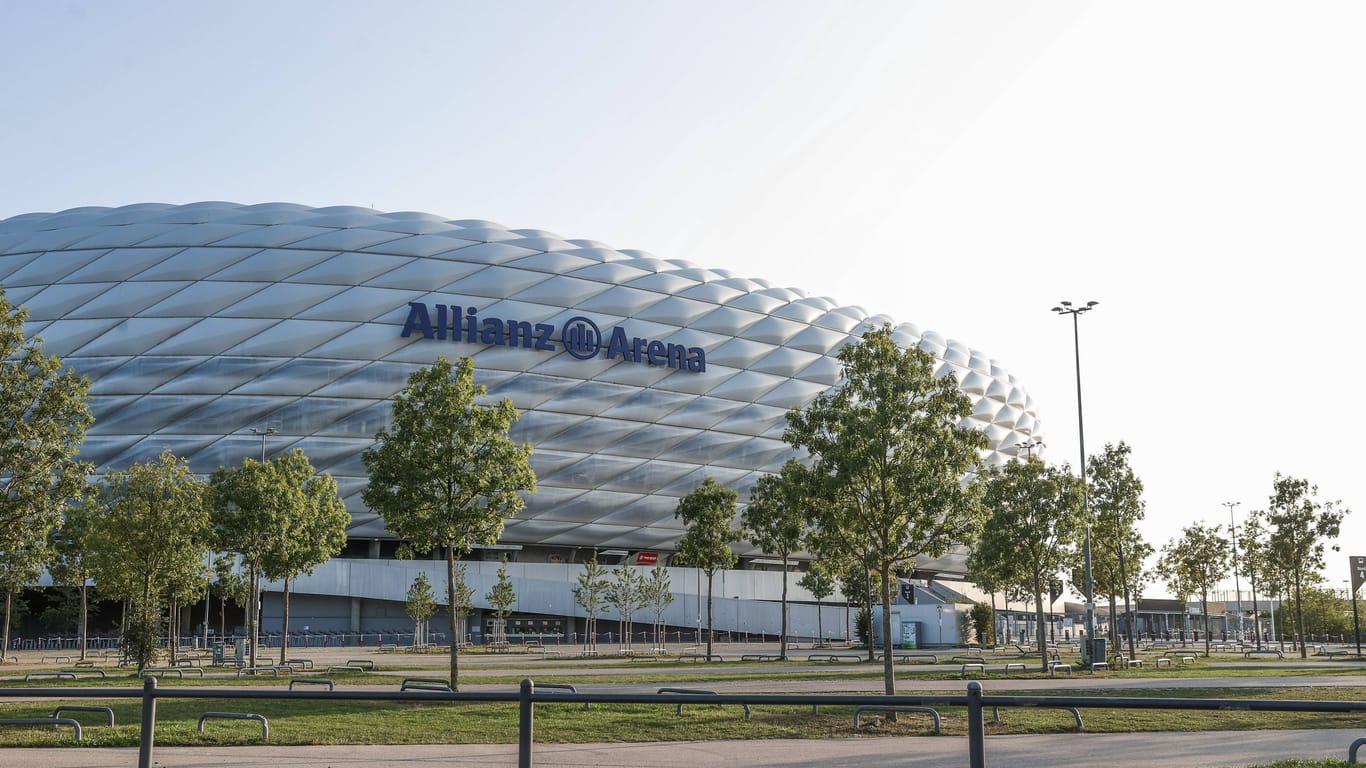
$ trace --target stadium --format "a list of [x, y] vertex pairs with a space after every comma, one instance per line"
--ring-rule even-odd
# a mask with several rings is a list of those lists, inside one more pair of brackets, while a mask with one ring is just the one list
[[[28, 308], [28, 331], [90, 380], [94, 422], [80, 455], [100, 472], [154, 457], [166, 448], [188, 458], [195, 473], [296, 448], [335, 477], [353, 520], [345, 553], [293, 583], [292, 625], [365, 632], [407, 625], [401, 601], [418, 571], [444, 584], [441, 563], [396, 559], [397, 541], [360, 499], [367, 480], [360, 456], [389, 418], [390, 401], [412, 371], [437, 359], [470, 356], [491, 398], [509, 397], [523, 414], [511, 437], [531, 444], [539, 489], [496, 544], [470, 555], [470, 577], [479, 608], [504, 556], [519, 593], [515, 626], [526, 633], [571, 634], [579, 626], [570, 590], [581, 563], [595, 551], [607, 564], [668, 565], [682, 527], [673, 515], [679, 499], [709, 476], [737, 490], [743, 503], [757, 477], [776, 471], [794, 452], [781, 440], [787, 409], [803, 406], [839, 380], [838, 349], [870, 328], [891, 323], [897, 343], [929, 351], [975, 403], [969, 422], [990, 438], [989, 463], [1000, 463], [1040, 434], [1034, 404], [1018, 382], [994, 360], [935, 332], [760, 280], [533, 229], [508, 229], [491, 222], [350, 207], [204, 202], [187, 205], [145, 204], [26, 214], [0, 221], [0, 280], [11, 303]], [[717, 576], [717, 628], [776, 633], [780, 582], [774, 559], [740, 542], [740, 566]], [[678, 628], [700, 623], [702, 582], [695, 569], [670, 567], [675, 599], [665, 620]], [[820, 609], [829, 628], [847, 621], [843, 608], [801, 605], [793, 613], [794, 632], [813, 635]], [[917, 563], [921, 578], [962, 574], [963, 553]], [[278, 602], [267, 601], [265, 622], [279, 624]], [[794, 586], [794, 601], [812, 601]]]

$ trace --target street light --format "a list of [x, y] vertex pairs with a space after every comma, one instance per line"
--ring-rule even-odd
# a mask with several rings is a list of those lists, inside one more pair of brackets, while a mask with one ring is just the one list
[[1045, 447], [1045, 444], [1040, 440], [1032, 439], [1028, 441], [1016, 442], [1015, 448], [1025, 450], [1027, 458], [1031, 458], [1033, 449]]
[[1233, 553], [1233, 566], [1235, 581], [1235, 600], [1238, 622], [1237, 640], [1241, 641], [1243, 636], [1243, 617], [1241, 609], [1241, 596], [1238, 569], [1238, 552], [1236, 538], [1236, 527], [1234, 523], [1234, 517], [1233, 508], [1241, 503], [1233, 500], [1232, 502], [1222, 502], [1221, 504], [1229, 509], [1230, 521], [1231, 541]]
[[1050, 310], [1060, 315], [1071, 315], [1074, 326], [1074, 353], [1076, 374], [1080, 457], [1079, 475], [1082, 481], [1083, 512], [1086, 522], [1084, 545], [1084, 553], [1086, 613], [1085, 617], [1087, 637], [1083, 659], [1092, 662], [1105, 660], [1092, 658], [1095, 638], [1094, 595], [1094, 584], [1092, 566], [1091, 528], [1089, 508], [1089, 501], [1085, 474], [1086, 462], [1080, 369], [1078, 316], [1092, 309], [1098, 302], [1089, 300], [1084, 306], [1074, 307], [1070, 301], [1062, 301]]
[[277, 430], [274, 427], [268, 426], [264, 429], [250, 428], [250, 432], [261, 437], [261, 462], [265, 464], [266, 440], [267, 436], [276, 434]]

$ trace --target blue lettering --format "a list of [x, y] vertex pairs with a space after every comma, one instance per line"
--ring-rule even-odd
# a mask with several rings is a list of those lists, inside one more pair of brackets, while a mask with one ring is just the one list
[[553, 351], [554, 347], [551, 341], [551, 336], [555, 330], [553, 325], [546, 324], [536, 324], [535, 328], [536, 332], [534, 349], [538, 350], [547, 351]]
[[687, 349], [688, 354], [687, 361], [687, 369], [691, 372], [705, 372], [706, 368], [705, 353], [703, 349], [698, 347], [691, 347]]
[[533, 344], [533, 325], [528, 322], [509, 320], [507, 323], [507, 345], [517, 347], [532, 348]]
[[627, 361], [632, 361], [631, 351], [627, 342], [627, 338], [623, 329], [619, 327], [613, 329], [606, 354], [607, 359], [616, 359], [618, 356]]
[[431, 339], [434, 335], [427, 306], [423, 303], [410, 301], [408, 318], [405, 322], [401, 336], [405, 338], [410, 337], [414, 330], [421, 331], [424, 338]]
[[505, 345], [504, 324], [502, 320], [494, 318], [483, 319], [483, 328], [481, 334], [481, 342], [485, 344], [496, 345]]

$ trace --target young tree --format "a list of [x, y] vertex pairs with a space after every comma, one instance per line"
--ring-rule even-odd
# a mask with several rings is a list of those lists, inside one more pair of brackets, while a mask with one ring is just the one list
[[1011, 560], [1015, 563], [1013, 586], [1023, 587], [1035, 602], [1036, 640], [1040, 655], [1041, 671], [1047, 671], [1050, 659], [1045, 614], [1045, 595], [1051, 597], [1051, 586], [1057, 575], [1075, 559], [1074, 539], [1077, 529], [1082, 526], [1082, 486], [1065, 465], [1061, 469], [1047, 466], [1039, 457], [1030, 456], [1023, 461], [1015, 461], [987, 469], [983, 476], [985, 506], [991, 511], [983, 527], [981, 538], [970, 558], [970, 568], [981, 570], [984, 562]]
[[87, 546], [85, 539], [95, 508], [93, 503], [80, 503], [69, 507], [62, 527], [54, 530], [50, 540], [51, 560], [48, 567], [54, 583], [74, 587], [79, 591], [79, 614], [77, 624], [80, 646], [80, 659], [86, 661], [88, 649], [89, 587], [89, 569], [86, 556]]
[[23, 590], [37, 583], [41, 575], [44, 564], [50, 557], [50, 552], [45, 541], [24, 543], [19, 549], [0, 550], [0, 588], [4, 593], [4, 608], [3, 629], [0, 633], [0, 663], [3, 663], [4, 651], [10, 648], [11, 627], [19, 597]]
[[[1151, 578], [1143, 565], [1154, 549], [1143, 538], [1137, 527], [1146, 515], [1142, 481], [1135, 475], [1129, 463], [1131, 448], [1124, 442], [1106, 445], [1100, 455], [1090, 457], [1086, 466], [1092, 527], [1093, 594], [1108, 598], [1111, 618], [1117, 616], [1117, 598], [1123, 596], [1125, 620], [1132, 624], [1131, 596], [1142, 592], [1142, 588]], [[1130, 658], [1136, 653], [1135, 627], [1130, 625], [1127, 632]], [[1072, 584], [1084, 584], [1084, 565], [1079, 564], [1071, 575]], [[1111, 640], [1114, 647], [1119, 648], [1119, 622], [1111, 620]], [[1078, 532], [1079, 543], [1084, 537], [1084, 525]]]
[[707, 577], [707, 602], [706, 613], [707, 629], [706, 652], [709, 658], [712, 654], [714, 642], [713, 601], [713, 582], [716, 571], [732, 567], [738, 558], [729, 545], [738, 539], [740, 533], [732, 524], [736, 514], [738, 494], [732, 489], [723, 486], [708, 476], [703, 482], [681, 500], [674, 515], [683, 520], [687, 530], [678, 542], [677, 554], [681, 560], [700, 569]]
[[279, 475], [281, 489], [287, 493], [281, 510], [286, 516], [279, 522], [284, 534], [276, 540], [281, 546], [265, 555], [264, 573], [267, 578], [283, 580], [281, 663], [287, 658], [289, 627], [289, 600], [291, 579], [300, 574], [311, 573], [320, 565], [341, 552], [347, 540], [346, 530], [352, 521], [339, 494], [336, 482], [328, 473], [317, 474], [303, 450], [297, 449], [270, 459], [271, 469]]
[[576, 602], [585, 612], [585, 637], [584, 652], [596, 654], [597, 624], [597, 615], [608, 605], [605, 597], [608, 586], [608, 580], [605, 568], [599, 563], [596, 548], [591, 559], [584, 563], [584, 571], [577, 576], [577, 585], [572, 590]]
[[1254, 636], [1256, 648], [1260, 650], [1262, 646], [1262, 635], [1260, 619], [1259, 593], [1265, 595], [1268, 583], [1275, 580], [1274, 575], [1268, 576], [1271, 565], [1269, 560], [1268, 537], [1265, 522], [1265, 511], [1253, 510], [1244, 523], [1237, 540], [1242, 556], [1238, 564], [1239, 572], [1248, 579], [1252, 594], [1254, 622]]
[[1204, 616], [1205, 656], [1210, 656], [1210, 635], [1208, 601], [1208, 593], [1228, 573], [1228, 541], [1219, 535], [1220, 526], [1208, 527], [1198, 522], [1184, 528], [1180, 539], [1174, 540], [1163, 547], [1159, 568], [1166, 576], [1169, 589], [1181, 599], [1184, 605], [1186, 597], [1199, 592]]
[[124, 638], [125, 649], [136, 661], [139, 672], [154, 660], [156, 638], [159, 633], [162, 599], [196, 588], [207, 578], [205, 562], [210, 536], [210, 520], [205, 504], [206, 489], [203, 482], [190, 472], [187, 461], [166, 450], [154, 460], [134, 464], [126, 470], [107, 472], [97, 497], [100, 513], [91, 519], [86, 538], [91, 573], [104, 595], [131, 602], [130, 619]]
[[674, 599], [671, 587], [671, 579], [667, 568], [657, 563], [644, 580], [642, 586], [642, 599], [645, 605], [651, 608], [653, 613], [653, 621], [652, 630], [654, 651], [663, 651], [667, 642], [667, 632], [663, 617], [665, 611]]
[[809, 490], [811, 483], [806, 470], [796, 459], [789, 459], [778, 475], [765, 475], [759, 478], [752, 490], [749, 504], [743, 514], [742, 521], [745, 538], [766, 553], [779, 556], [782, 561], [781, 613], [779, 647], [779, 660], [786, 660], [788, 643], [788, 574], [791, 555], [800, 549], [808, 526], [807, 510], [812, 506]]
[[827, 564], [819, 559], [814, 559], [808, 563], [807, 569], [797, 581], [797, 585], [810, 592], [817, 602], [817, 641], [822, 643], [826, 641], [823, 629], [823, 618], [822, 601], [834, 593], [836, 586], [836, 580], [834, 575]]
[[984, 648], [995, 644], [995, 608], [987, 603], [975, 602], [969, 613], [971, 623], [979, 645]]
[[1320, 580], [1320, 571], [1324, 567], [1325, 541], [1337, 539], [1342, 520], [1349, 511], [1338, 501], [1321, 502], [1316, 498], [1318, 489], [1307, 481], [1277, 474], [1267, 510], [1267, 524], [1269, 528], [1268, 547], [1270, 556], [1286, 577], [1286, 585], [1296, 609], [1295, 618], [1302, 659], [1308, 657], [1304, 641], [1303, 591]]
[[[488, 406], [476, 402], [487, 394], [484, 386], [475, 384], [473, 360], [463, 357], [457, 367], [441, 356], [433, 366], [413, 372], [405, 389], [394, 397], [392, 426], [377, 433], [378, 446], [364, 452], [362, 458], [371, 476], [363, 497], [365, 503], [382, 515], [388, 528], [408, 543], [402, 551], [441, 549], [447, 561], [447, 604], [456, 605], [455, 572], [457, 560], [476, 546], [495, 543], [502, 532], [505, 518], [516, 514], [525, 504], [522, 494], [535, 492], [536, 479], [530, 464], [531, 446], [514, 444], [507, 433], [519, 415], [509, 398]], [[452, 688], [458, 690], [459, 649], [455, 609], [450, 612], [450, 675]]]
[[454, 605], [450, 607], [450, 612], [455, 615], [454, 625], [458, 630], [456, 634], [452, 635], [450, 642], [453, 644], [464, 645], [468, 643], [466, 630], [468, 618], [474, 612], [474, 590], [468, 583], [466, 576], [467, 572], [465, 563], [461, 563], [456, 566], [454, 573], [455, 582], [454, 595]]
[[288, 542], [287, 521], [297, 496], [284, 473], [272, 461], [260, 462], [248, 457], [237, 467], [220, 467], [210, 475], [208, 496], [215, 536], [215, 550], [239, 554], [248, 582], [246, 617], [247, 637], [250, 645], [248, 666], [256, 667], [259, 636], [261, 579], [266, 577], [267, 569], [275, 568], [280, 554], [292, 545]]
[[495, 618], [492, 643], [505, 645], [507, 641], [506, 628], [506, 621], [516, 600], [515, 588], [507, 572], [507, 560], [505, 556], [497, 575], [497, 581], [491, 590], [485, 595], [485, 599], [493, 610]]
[[419, 573], [407, 591], [405, 608], [408, 616], [415, 621], [413, 647], [426, 647], [426, 623], [436, 608], [435, 597], [432, 591], [430, 583], [425, 573]]
[[619, 625], [621, 632], [621, 650], [626, 653], [632, 653], [633, 613], [646, 606], [644, 591], [644, 578], [631, 566], [624, 561], [612, 570], [613, 580], [607, 586], [605, 598], [617, 610], [620, 620]]
[[894, 340], [889, 325], [863, 333], [861, 341], [840, 348], [843, 382], [832, 392], [822, 394], [803, 410], [790, 412], [784, 439], [795, 447], [808, 450], [818, 474], [832, 478], [846, 502], [817, 508], [820, 528], [863, 531], [871, 542], [870, 563], [879, 576], [884, 648], [884, 692], [895, 695], [895, 685], [891, 607], [895, 573], [912, 568], [917, 556], [942, 557], [951, 547], [974, 543], [981, 523], [980, 488], [963, 480], [981, 466], [980, 452], [989, 446], [985, 434], [962, 425], [972, 412], [972, 402], [959, 388], [954, 375], [936, 376], [934, 356], [915, 347], [904, 348]]

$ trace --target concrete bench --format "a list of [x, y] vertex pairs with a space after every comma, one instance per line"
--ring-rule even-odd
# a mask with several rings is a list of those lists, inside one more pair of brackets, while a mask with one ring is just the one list
[[1133, 667], [1143, 668], [1144, 664], [1144, 660], [1125, 657], [1123, 657], [1123, 668], [1127, 669]]
[[[938, 655], [933, 653], [917, 652], [894, 652], [892, 655], [896, 661], [904, 663], [921, 660], [927, 660], [934, 663], [938, 662]], [[874, 657], [879, 660], [883, 660], [886, 654], [878, 654]]]
[[[671, 693], [676, 694], [703, 695], [719, 695], [714, 691], [682, 688], [665, 687], [657, 689], [657, 694]], [[747, 703], [743, 703], [744, 713], [744, 718], [748, 721], [751, 715], [750, 705]], [[676, 707], [676, 714], [681, 716], [682, 702], [679, 702]]]
[[1172, 658], [1163, 656], [1155, 659], [1154, 662], [1156, 668], [1161, 668], [1164, 664], [1169, 667], [1172, 665]]
[[1090, 672], [1094, 673], [1098, 668], [1109, 671], [1110, 667], [1108, 662], [1098, 661], [1096, 662], [1091, 662], [1088, 666]]
[[1179, 659], [1181, 665], [1191, 664], [1195, 664], [1196, 660], [1195, 656], [1180, 656]]
[[778, 654], [756, 653], [746, 654], [741, 656], [741, 661], [757, 661], [761, 662], [766, 661], [774, 661], [781, 660], [782, 656]]
[[147, 667], [140, 673], [138, 677], [147, 677], [151, 676], [156, 677], [174, 675], [179, 678], [183, 678], [187, 672], [192, 673], [197, 673], [197, 676], [203, 677], [204, 673], [202, 668], [190, 667]]
[[199, 733], [204, 733], [204, 724], [207, 719], [219, 719], [252, 720], [258, 721], [261, 725], [262, 731], [262, 740], [268, 740], [269, 734], [269, 728], [267, 718], [263, 715], [251, 713], [221, 712], [205, 712], [199, 718], [197, 727]]
[[709, 662], [713, 660], [720, 661], [724, 661], [724, 657], [719, 654], [695, 653], [686, 653], [680, 655], [679, 659], [685, 659], [696, 662], [701, 661]]
[[362, 669], [366, 671], [374, 671], [374, 661], [369, 659], [352, 659], [345, 662], [345, 666]]
[[73, 727], [76, 741], [81, 742], [83, 734], [80, 723], [74, 719], [68, 718], [48, 717], [50, 718], [0, 718], [0, 725], [68, 725]]
[[[1074, 707], [1067, 706], [1057, 707], [1069, 711], [1074, 717], [1076, 725], [1076, 729], [1079, 731], [1083, 730], [1083, 723], [1082, 718], [1078, 710]], [[1002, 722], [999, 710], [999, 706], [993, 706], [993, 712], [994, 722], [998, 723]]]
[[953, 663], [977, 663], [984, 664], [988, 662], [985, 657], [981, 655], [959, 655], [951, 657], [950, 661]]
[[808, 661], [825, 661], [829, 663], [834, 663], [844, 661], [858, 663], [862, 661], [863, 657], [857, 654], [822, 653], [808, 655]]
[[295, 658], [291, 659], [288, 659], [283, 662], [283, 665], [294, 667], [299, 667], [303, 669], [310, 670], [314, 668], [314, 663], [311, 659], [301, 658]]
[[1026, 670], [1026, 664], [1022, 662], [1008, 662], [1004, 664], [1003, 671], [1007, 673], [1011, 672], [1013, 669], [1017, 669], [1022, 672]]
[[71, 663], [73, 659], [70, 655], [58, 655], [54, 656], [42, 656], [39, 663], [46, 663], [50, 662], [57, 663]]
[[1067, 663], [1055, 662], [1049, 665], [1050, 676], [1056, 676], [1057, 673], [1065, 671], [1070, 676], [1072, 672], [1072, 665]]
[[93, 660], [84, 660], [75, 662], [74, 665], [77, 668], [93, 668], [97, 666], [97, 662]]
[[856, 731], [861, 727], [861, 715], [865, 712], [879, 711], [890, 712], [924, 713], [931, 715], [935, 734], [941, 733], [941, 716], [935, 709], [929, 707], [866, 705], [857, 707], [854, 712], [853, 726]]
[[272, 676], [278, 677], [282, 668], [272, 665], [268, 666], [246, 667], [237, 670], [237, 676], [239, 678], [245, 675], [257, 676], [269, 673]]
[[1279, 659], [1283, 659], [1284, 655], [1283, 652], [1277, 649], [1252, 649], [1244, 652], [1244, 657], [1250, 659], [1254, 655], [1274, 655]]
[[296, 685], [312, 685], [325, 686], [330, 690], [335, 690], [335, 684], [332, 680], [321, 678], [297, 677], [290, 680], [288, 686], [288, 690], [293, 690]]
[[970, 669], [985, 672], [986, 665], [983, 663], [963, 663], [960, 668], [960, 678], [965, 678], [967, 673]]
[[107, 718], [107, 723], [110, 727], [115, 725], [115, 716], [111, 707], [103, 706], [68, 705], [64, 704], [54, 708], [52, 718], [59, 718], [63, 712], [97, 712], [105, 714]]
[[76, 675], [72, 672], [50, 671], [35, 671], [26, 673], [24, 679], [26, 682], [32, 679], [41, 678], [68, 679], [72, 680], [76, 679]]
[[400, 688], [400, 692], [412, 690], [446, 692], [453, 692], [451, 685], [446, 679], [440, 678], [418, 677], [403, 678]]
[[83, 675], [87, 675], [91, 677], [106, 678], [107, 676], [105, 670], [91, 667], [78, 667], [79, 668], [64, 670], [60, 670], [64, 673], [69, 673], [78, 677]]

